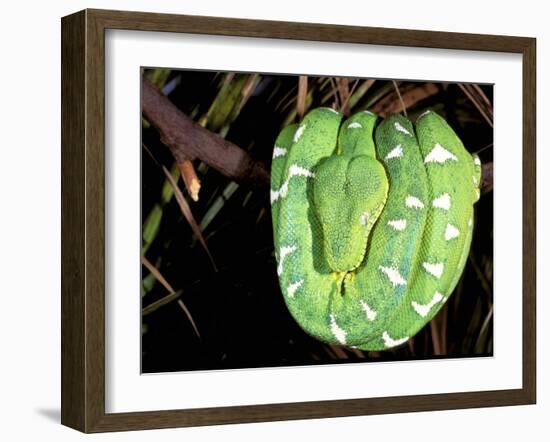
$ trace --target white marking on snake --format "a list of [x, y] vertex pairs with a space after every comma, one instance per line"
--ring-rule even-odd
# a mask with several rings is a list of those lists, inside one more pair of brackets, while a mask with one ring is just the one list
[[387, 224], [397, 231], [402, 231], [406, 228], [407, 222], [407, 220], [405, 219], [399, 219], [397, 220], [389, 220]]
[[438, 143], [436, 143], [434, 147], [430, 152], [425, 158], [424, 163], [428, 163], [433, 162], [441, 164], [446, 162], [450, 160], [454, 161], [458, 161], [458, 158]]
[[384, 345], [388, 348], [400, 345], [408, 341], [409, 337], [405, 337], [400, 339], [394, 339], [389, 335], [387, 331], [384, 331], [382, 336], [384, 343]]
[[314, 173], [305, 168], [302, 167], [296, 164], [292, 164], [289, 169], [289, 177], [296, 176], [315, 177]]
[[360, 217], [360, 224], [363, 225], [367, 225], [369, 217], [369, 215], [368, 211], [366, 211], [362, 213]]
[[291, 178], [297, 176], [302, 176], [310, 178], [315, 176], [314, 173], [296, 164], [292, 164], [289, 169], [288, 177], [278, 190], [271, 190], [270, 194], [271, 204], [280, 198], [283, 198], [287, 195], [289, 183]]
[[398, 122], [395, 122], [394, 125], [395, 130], [396, 130], [405, 134], [412, 136], [412, 134], [404, 127]]
[[374, 113], [368, 110], [363, 110], [364, 113], [371, 115], [375, 115]]
[[422, 265], [427, 272], [439, 279], [441, 276], [444, 270], [444, 264], [442, 263], [434, 263], [424, 262]]
[[476, 196], [476, 201], [480, 199], [480, 191], [477, 187], [475, 190]]
[[477, 166], [481, 166], [481, 162], [479, 157], [475, 156], [477, 157], [474, 157], [474, 164]]
[[474, 185], [477, 185], [478, 184], [478, 180], [477, 176], [473, 175], [475, 176], [472, 176], [472, 180]]
[[341, 344], [345, 344], [346, 342], [346, 338], [347, 332], [340, 327], [336, 322], [334, 314], [330, 314], [330, 323], [331, 331], [336, 338]]
[[283, 198], [287, 194], [289, 181], [287, 179], [281, 186], [279, 190], [271, 190], [270, 193], [270, 198], [271, 204], [272, 204], [278, 200], [279, 198]]
[[395, 147], [386, 155], [385, 160], [388, 160], [394, 158], [398, 158], [403, 156], [403, 150], [401, 144], [400, 144]]
[[278, 157], [285, 156], [287, 153], [287, 149], [282, 147], [276, 146], [275, 145], [273, 152], [273, 159], [277, 158]]
[[293, 245], [291, 246], [285, 246], [281, 247], [279, 254], [279, 263], [277, 268], [277, 272], [279, 276], [281, 276], [283, 272], [283, 264], [286, 257], [291, 253], [295, 252], [297, 249], [297, 247]]
[[357, 128], [362, 128], [362, 125], [360, 123], [356, 122], [354, 122], [350, 123], [347, 127], [348, 129]]
[[468, 221], [468, 227], [472, 227], [473, 223], [473, 219], [471, 217]]
[[443, 295], [440, 293], [436, 291], [430, 302], [427, 304], [420, 304], [414, 301], [412, 301], [412, 306], [417, 313], [422, 317], [426, 317], [431, 309], [435, 305], [443, 300]]
[[306, 125], [304, 124], [300, 126], [299, 127], [295, 133], [293, 138], [293, 142], [296, 143], [302, 135], [306, 127]]
[[460, 233], [459, 229], [455, 226], [449, 223], [448, 223], [446, 227], [445, 234], [445, 240], [448, 241], [458, 237]]
[[425, 111], [418, 116], [417, 121], [417, 122], [422, 118], [427, 115], [431, 113], [431, 110], [427, 110]]
[[398, 269], [391, 267], [379, 266], [379, 270], [386, 275], [392, 284], [393, 287], [400, 285], [406, 285], [406, 281], [400, 273]]
[[340, 113], [336, 110], [332, 108], [328, 107], [325, 109], [329, 109], [328, 110], [333, 112], [334, 113], [338, 114]]
[[375, 320], [376, 316], [377, 316], [377, 312], [372, 309], [365, 301], [361, 300], [360, 299], [360, 303], [362, 308], [365, 312], [368, 319], [368, 320], [372, 321]]
[[407, 195], [405, 202], [406, 207], [411, 208], [421, 209], [425, 207], [421, 200], [418, 199], [418, 198], [411, 195]]
[[445, 210], [449, 210], [451, 207], [451, 199], [449, 193], [445, 193], [441, 195], [438, 198], [434, 199], [432, 203], [433, 207], [440, 208]]
[[289, 297], [293, 298], [298, 288], [300, 288], [303, 284], [304, 280], [302, 279], [300, 280], [295, 282], [291, 284], [287, 287], [287, 293]]

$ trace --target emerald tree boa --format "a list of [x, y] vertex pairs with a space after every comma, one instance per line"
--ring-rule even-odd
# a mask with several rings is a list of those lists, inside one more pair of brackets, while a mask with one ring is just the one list
[[322, 341], [367, 350], [381, 350], [401, 345], [414, 335], [439, 311], [455, 288], [465, 265], [472, 239], [474, 204], [479, 198], [481, 166], [479, 158], [467, 152], [460, 140], [443, 118], [430, 110], [422, 114], [414, 124], [402, 115], [393, 115], [378, 122], [377, 116], [368, 111], [360, 112], [343, 121], [343, 115], [329, 108], [318, 108], [309, 112], [300, 124], [290, 125], [282, 130], [275, 143], [271, 174], [271, 198], [275, 251], [280, 288], [290, 313], [306, 332]]

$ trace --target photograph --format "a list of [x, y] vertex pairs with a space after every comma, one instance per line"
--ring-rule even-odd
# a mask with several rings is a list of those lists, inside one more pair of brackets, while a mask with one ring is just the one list
[[[100, 9], [84, 9], [61, 17], [61, 364], [61, 424], [85, 433], [94, 433], [194, 427], [242, 424], [312, 421], [322, 435], [329, 419], [380, 422], [405, 416], [434, 429], [433, 410], [451, 416], [477, 417], [479, 428], [487, 428], [486, 417], [502, 411], [524, 414], [537, 403], [537, 218], [537, 37], [500, 29], [493, 20], [461, 32], [438, 21], [424, 27], [415, 8], [394, 8], [404, 21], [374, 23], [371, 16], [344, 24], [303, 14], [292, 20], [223, 11], [210, 15]], [[436, 434], [444, 434], [450, 424], [437, 419]], [[477, 17], [461, 9], [457, 12], [468, 24]], [[408, 439], [411, 425], [393, 425]]]
[[285, 74], [172, 69], [154, 66], [141, 68], [141, 294], [141, 360], [141, 373], [155, 373], [404, 361], [431, 359], [489, 357], [493, 355], [493, 85], [424, 80], [332, 77], [303, 73]]

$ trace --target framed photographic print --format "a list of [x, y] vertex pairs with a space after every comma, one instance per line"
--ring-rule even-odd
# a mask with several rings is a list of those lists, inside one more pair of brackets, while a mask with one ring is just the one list
[[534, 403], [536, 394], [535, 347], [535, 39], [530, 38], [95, 10], [85, 10], [62, 19], [62, 423], [85, 432], [92, 432], [406, 412]]

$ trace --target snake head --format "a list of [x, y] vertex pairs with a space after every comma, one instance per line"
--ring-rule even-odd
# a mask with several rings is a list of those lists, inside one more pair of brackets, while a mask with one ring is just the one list
[[385, 170], [381, 163], [371, 156], [364, 155], [354, 156], [341, 155], [329, 157], [320, 162], [317, 168], [313, 185], [313, 206], [322, 228], [323, 245], [325, 258], [332, 271], [337, 272], [348, 272], [357, 268], [361, 263], [364, 257], [370, 232], [381, 212], [386, 201], [388, 189], [388, 182]]

